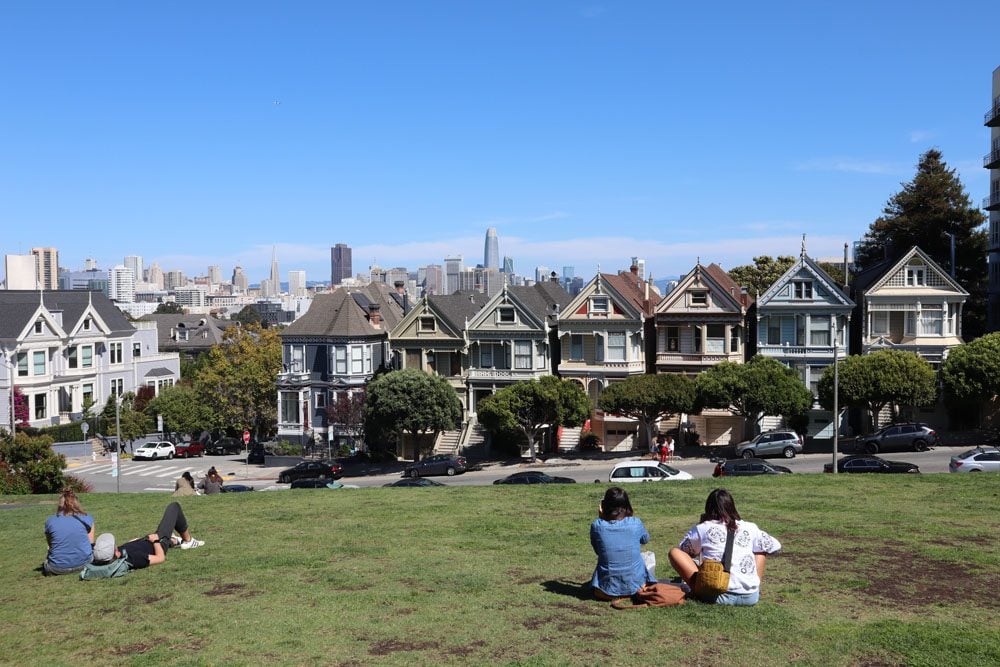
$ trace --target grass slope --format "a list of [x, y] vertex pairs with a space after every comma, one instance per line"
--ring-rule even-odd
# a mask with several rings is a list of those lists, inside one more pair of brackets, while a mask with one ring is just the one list
[[[722, 608], [690, 603], [680, 608], [615, 611], [589, 598], [587, 586], [594, 562], [587, 531], [606, 485], [413, 489], [311, 490], [181, 498], [195, 535], [209, 543], [198, 551], [170, 551], [167, 563], [114, 580], [83, 582], [72, 576], [45, 578], [33, 571], [46, 554], [42, 524], [55, 505], [52, 497], [0, 497], [0, 502], [18, 506], [0, 511], [0, 662], [11, 664], [257, 664], [467, 663], [550, 664], [931, 665], [1000, 663], [1000, 626], [996, 588], [1000, 575], [1000, 483], [992, 475], [848, 476], [796, 475], [726, 480], [742, 513], [784, 542], [784, 554], [769, 560], [761, 604], [753, 608]], [[629, 489], [634, 506], [652, 535], [661, 577], [671, 576], [665, 554], [698, 517], [712, 480], [636, 485]], [[113, 531], [121, 541], [154, 529], [167, 496], [94, 494], [83, 498], [85, 508], [97, 517], [98, 532]]]

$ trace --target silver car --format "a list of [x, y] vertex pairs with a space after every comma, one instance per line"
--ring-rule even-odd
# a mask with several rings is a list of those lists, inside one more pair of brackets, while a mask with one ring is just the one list
[[803, 450], [802, 437], [793, 431], [767, 431], [752, 439], [736, 445], [736, 456], [748, 459], [772, 455], [781, 455], [787, 458], [792, 458]]
[[1000, 472], [1000, 449], [993, 447], [978, 447], [955, 456], [951, 457], [949, 464], [949, 472]]

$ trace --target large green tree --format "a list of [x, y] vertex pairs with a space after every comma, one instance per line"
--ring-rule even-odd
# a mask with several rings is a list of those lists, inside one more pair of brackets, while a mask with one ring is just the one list
[[264, 440], [276, 430], [277, 412], [276, 379], [281, 370], [281, 342], [276, 330], [250, 325], [242, 327], [228, 327], [224, 333], [222, 343], [212, 347], [194, 380], [194, 387], [200, 398], [212, 413], [214, 426], [239, 430], [248, 429], [253, 431], [258, 441]]
[[188, 385], [176, 385], [161, 390], [159, 395], [152, 399], [146, 407], [146, 413], [154, 419], [158, 415], [162, 416], [165, 431], [189, 434], [214, 426], [212, 412], [208, 405], [202, 401], [195, 389]]
[[365, 422], [383, 432], [387, 431], [410, 435], [414, 443], [414, 460], [419, 460], [422, 447], [428, 439], [431, 446], [441, 431], [456, 429], [460, 424], [462, 416], [462, 407], [455, 390], [444, 378], [416, 369], [406, 369], [387, 373], [374, 378], [367, 386], [364, 401]]
[[813, 399], [811, 392], [803, 383], [796, 372], [770, 357], [756, 355], [746, 363], [722, 362], [701, 373], [696, 380], [699, 401], [706, 407], [727, 408], [756, 425], [764, 415], [779, 415], [790, 418], [802, 415], [811, 407]]
[[[152, 430], [152, 423], [145, 413], [136, 408], [136, 394], [132, 392], [126, 392], [122, 397], [116, 420], [116, 414], [115, 395], [109, 397], [102, 412], [103, 422], [110, 435], [115, 435], [119, 424], [122, 443], [131, 443], [144, 436]], [[122, 449], [121, 444], [118, 449]]]
[[952, 420], [958, 419], [958, 415], [965, 413], [968, 419], [974, 419], [977, 425], [981, 425], [984, 407], [1000, 394], [1000, 332], [995, 332], [981, 337], [969, 343], [952, 348], [940, 369], [939, 376], [945, 397], [952, 409]]
[[734, 267], [728, 271], [728, 275], [740, 286], [747, 287], [750, 294], [756, 296], [764, 292], [795, 263], [796, 258], [791, 256], [782, 256], [774, 257], [763, 255], [753, 257], [753, 264]]
[[[934, 370], [927, 361], [915, 353], [901, 350], [880, 350], [870, 354], [849, 356], [838, 364], [838, 394], [840, 407], [856, 407], [865, 409], [868, 414], [868, 429], [874, 428], [876, 417], [886, 406], [890, 406], [895, 417], [900, 406], [919, 406], [931, 404], [936, 398], [936, 384]], [[820, 404], [828, 410], [833, 408], [833, 379], [834, 369], [832, 365], [825, 369], [818, 386]]]
[[506, 431], [518, 431], [524, 435], [528, 444], [530, 458], [534, 459], [536, 455], [536, 441], [545, 430], [556, 426], [575, 427], [583, 425], [590, 414], [590, 401], [578, 383], [553, 376], [546, 376], [538, 380], [520, 382], [502, 389], [478, 402], [476, 409], [478, 418], [481, 424], [494, 434]]
[[647, 444], [652, 441], [655, 424], [668, 416], [697, 412], [697, 395], [695, 381], [688, 376], [676, 374], [659, 374], [632, 376], [620, 382], [613, 383], [606, 388], [600, 399], [600, 408], [606, 412], [624, 416], [638, 421], [643, 428]]
[[858, 269], [863, 270], [885, 259], [896, 260], [913, 246], [918, 246], [946, 270], [952, 270], [950, 258], [951, 235], [954, 235], [956, 258], [954, 270], [956, 279], [971, 295], [963, 310], [963, 336], [973, 339], [985, 332], [987, 272], [987, 237], [984, 214], [973, 205], [954, 169], [948, 167], [938, 150], [932, 149], [921, 155], [913, 181], [902, 184], [902, 190], [889, 199], [880, 217], [873, 222], [855, 253], [855, 262]]

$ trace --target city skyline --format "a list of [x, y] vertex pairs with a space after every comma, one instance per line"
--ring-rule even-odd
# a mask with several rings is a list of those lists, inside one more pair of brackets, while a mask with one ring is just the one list
[[78, 270], [89, 257], [108, 270], [132, 254], [164, 270], [204, 276], [208, 266], [241, 267], [252, 284], [268, 277], [273, 250], [283, 270], [301, 270], [318, 282], [330, 274], [330, 248], [341, 241], [353, 249], [355, 275], [371, 264], [416, 268], [461, 255], [472, 266], [483, 253], [483, 232], [496, 227], [500, 256], [514, 257], [519, 274], [531, 276], [536, 266], [574, 266], [581, 277], [624, 268], [629, 257], [642, 255], [653, 278], [687, 272], [699, 256], [729, 269], [760, 254], [797, 254], [803, 232], [812, 257], [840, 256], [843, 243], [856, 241], [913, 172], [921, 152], [938, 147], [977, 203], [990, 189], [981, 158], [990, 133], [982, 126], [997, 58], [987, 31], [994, 5], [975, 1], [941, 11], [939, 4], [917, 1], [906, 9], [856, 2], [804, 7], [786, 1], [763, 7], [674, 7], [648, 2], [583, 6], [562, 2], [491, 7], [447, 2], [426, 7], [394, 2], [378, 8], [305, 3], [291, 7], [196, 8], [64, 6], [57, 14], [30, 4], [6, 8], [0, 54], [15, 65], [0, 75], [11, 104], [0, 105], [6, 159], [0, 167], [0, 254], [27, 255], [35, 247], [59, 248], [59, 265]]

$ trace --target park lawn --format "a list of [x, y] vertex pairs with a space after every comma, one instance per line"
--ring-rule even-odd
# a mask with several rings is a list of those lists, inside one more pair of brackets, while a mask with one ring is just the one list
[[[744, 516], [783, 541], [784, 552], [768, 561], [761, 604], [751, 608], [724, 608], [692, 603], [676, 608], [616, 611], [590, 598], [587, 585], [595, 561], [587, 531], [607, 484], [554, 485], [549, 487], [482, 487], [310, 490], [181, 498], [194, 533], [208, 544], [194, 551], [171, 550], [167, 563], [113, 580], [83, 582], [73, 576], [46, 578], [34, 570], [45, 556], [43, 521], [54, 509], [54, 497], [0, 497], [0, 530], [0, 664], [354, 664], [373, 663], [641, 664], [966, 665], [1000, 664], [1000, 606], [996, 589], [1000, 576], [1000, 479], [996, 475], [796, 475], [725, 480]], [[715, 480], [629, 486], [633, 505], [650, 532], [661, 578], [672, 576], [665, 554], [696, 520]], [[113, 531], [121, 542], [153, 530], [169, 497], [155, 494], [92, 494], [81, 498], [86, 509], [97, 517], [98, 532]]]

